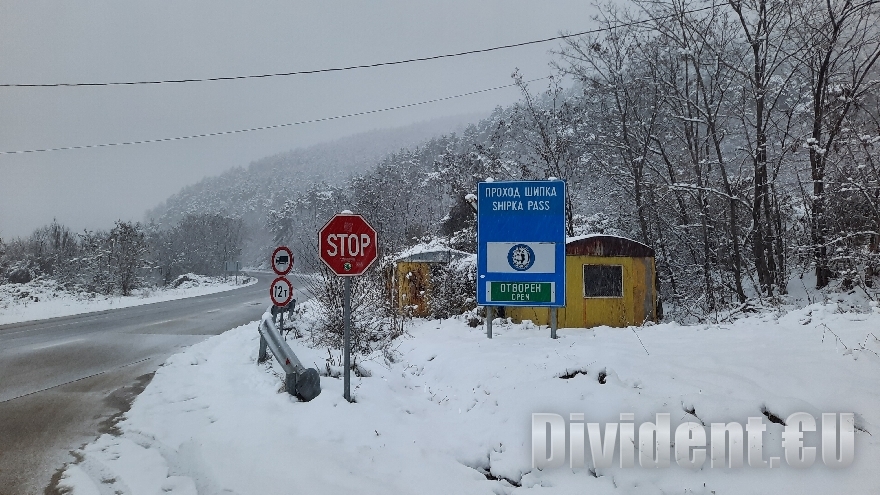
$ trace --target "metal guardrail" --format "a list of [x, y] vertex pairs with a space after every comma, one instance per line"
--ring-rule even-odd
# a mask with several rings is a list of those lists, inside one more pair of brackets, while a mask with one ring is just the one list
[[285, 389], [289, 394], [294, 395], [307, 402], [318, 396], [321, 392], [319, 375], [315, 368], [305, 368], [282, 337], [273, 320], [273, 315], [267, 311], [263, 315], [259, 325], [260, 343], [258, 362], [263, 363], [267, 358], [267, 348], [271, 350], [276, 359], [285, 371]]

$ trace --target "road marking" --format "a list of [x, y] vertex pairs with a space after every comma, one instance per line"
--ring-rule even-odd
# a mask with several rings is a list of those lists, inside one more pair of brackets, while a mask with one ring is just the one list
[[31, 349], [35, 350], [40, 350], [49, 348], [59, 346], [70, 344], [77, 342], [85, 341], [85, 338], [80, 338], [58, 342], [53, 342], [53, 343], [36, 346]]
[[9, 399], [0, 400], [0, 404], [8, 402], [43, 392], [66, 385], [74, 383], [127, 367], [153, 359], [153, 357], [149, 357], [140, 360], [89, 375], [41, 389], [23, 394]]
[[152, 326], [165, 324], [170, 322], [179, 321], [186, 319], [187, 318], [176, 318], [174, 319], [163, 320], [161, 321], [155, 322], [142, 325], [143, 327], [147, 327]]
[[[32, 320], [24, 322], [20, 322], [21, 325], [34, 327], [13, 332], [0, 332], [0, 336], [6, 336], [42, 330], [48, 330], [66, 326], [71, 324], [71, 321], [59, 322], [55, 324], [47, 325], [43, 324], [48, 320]], [[83, 313], [52, 318], [60, 318], [82, 320], [75, 323], [87, 323], [91, 320], [99, 320], [106, 319], [112, 315], [103, 314], [111, 309], [93, 313]], [[10, 325], [19, 325], [18, 323], [11, 323]]]

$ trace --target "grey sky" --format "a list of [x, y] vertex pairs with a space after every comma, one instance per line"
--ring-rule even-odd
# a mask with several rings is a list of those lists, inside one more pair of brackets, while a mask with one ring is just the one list
[[[586, 0], [544, 2], [516, 0], [491, 1], [447, 0], [440, 2], [390, 1], [245, 2], [221, 1], [0, 1], [0, 83], [94, 82], [191, 78], [282, 72], [371, 63], [467, 50], [554, 36], [560, 32], [589, 30], [594, 9]], [[410, 103], [508, 84], [514, 67], [519, 67], [527, 79], [549, 75], [550, 50], [558, 46], [552, 43], [483, 54], [381, 68], [256, 80], [165, 85], [82, 88], [0, 88], [0, 151], [82, 145], [170, 137], [294, 122]], [[73, 228], [108, 228], [116, 218], [141, 220], [144, 212], [186, 185], [271, 154], [375, 128], [399, 126], [439, 117], [484, 111], [517, 100], [517, 89], [508, 89], [410, 109], [275, 130], [166, 143], [19, 155], [0, 155], [0, 238], [24, 235], [55, 218]]]

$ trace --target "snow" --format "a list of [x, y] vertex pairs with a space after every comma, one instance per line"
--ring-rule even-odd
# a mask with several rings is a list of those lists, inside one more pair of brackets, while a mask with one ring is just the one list
[[393, 255], [393, 259], [403, 259], [411, 256], [428, 252], [445, 251], [452, 251], [445, 240], [440, 238], [432, 238], [427, 242], [421, 242], [402, 251]]
[[453, 258], [472, 256], [474, 253], [469, 253], [449, 247], [448, 242], [443, 239], [437, 238], [432, 238], [426, 242], [421, 242], [398, 253], [393, 254], [386, 259], [389, 261], [399, 261], [428, 254], [439, 254], [440, 259], [447, 260]]
[[0, 325], [121, 308], [136, 306], [221, 292], [256, 283], [256, 278], [239, 277], [239, 286], [235, 282], [235, 277], [224, 278], [187, 274], [190, 281], [183, 282], [176, 288], [136, 289], [131, 296], [107, 296], [66, 291], [52, 280], [39, 279], [23, 284], [0, 284]]
[[590, 234], [583, 234], [575, 236], [566, 237], [566, 244], [586, 239], [597, 237], [610, 237], [624, 239], [631, 242], [639, 244], [644, 246], [644, 244], [638, 241], [622, 236], [610, 234], [588, 233]]
[[[394, 350], [357, 360], [362, 377], [352, 376], [353, 404], [342, 399], [343, 380], [322, 375], [322, 394], [305, 404], [282, 392], [281, 369], [275, 363], [257, 364], [257, 321], [229, 331], [169, 357], [119, 425], [120, 436], [106, 434], [77, 452], [84, 460], [65, 469], [60, 485], [78, 495], [94, 493], [155, 494], [227, 493], [232, 494], [377, 494], [610, 493], [643, 494], [668, 493], [872, 493], [880, 483], [880, 339], [880, 309], [874, 302], [867, 313], [840, 312], [837, 304], [818, 303], [786, 313], [761, 313], [723, 324], [684, 326], [673, 323], [631, 328], [559, 329], [559, 339], [552, 340], [546, 327], [495, 320], [493, 340], [486, 339], [484, 327], [469, 328], [464, 317], [438, 321], [413, 320], [409, 336], [395, 342]], [[708, 460], [699, 471], [673, 466], [661, 469], [601, 468], [594, 477], [588, 468], [531, 469], [531, 415], [535, 413], [585, 413], [587, 422], [617, 422], [620, 413], [635, 413], [635, 425], [654, 419], [656, 413], [672, 413], [672, 429], [687, 421], [746, 423], [750, 416], [764, 419], [764, 457], [781, 456], [781, 426], [762, 417], [762, 409], [784, 418], [793, 413], [854, 412], [856, 416], [855, 463], [835, 471], [818, 462], [808, 469], [781, 468], [710, 468]], [[328, 351], [338, 363], [338, 351], [307, 347], [305, 338], [288, 341], [304, 365], [329, 370]]]

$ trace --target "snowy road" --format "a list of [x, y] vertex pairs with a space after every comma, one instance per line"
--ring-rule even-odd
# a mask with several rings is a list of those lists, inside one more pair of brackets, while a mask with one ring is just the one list
[[[152, 374], [167, 357], [183, 348], [258, 318], [269, 304], [268, 287], [273, 276], [256, 273], [259, 283], [241, 289], [161, 303], [46, 320], [0, 326], [0, 495], [18, 495], [42, 493], [53, 475], [66, 462], [73, 459], [69, 452], [92, 440], [111, 425], [109, 418], [128, 408], [130, 402], [152, 378]], [[291, 277], [296, 290], [304, 287], [296, 275]], [[303, 300], [301, 291], [296, 298]]]

